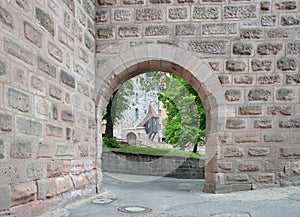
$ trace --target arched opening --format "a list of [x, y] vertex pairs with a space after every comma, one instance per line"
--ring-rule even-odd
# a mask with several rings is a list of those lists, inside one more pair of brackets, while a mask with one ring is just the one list
[[[220, 144], [218, 137], [225, 127], [225, 102], [223, 89], [217, 77], [213, 72], [205, 60], [188, 51], [178, 48], [166, 45], [152, 44], [134, 47], [131, 49], [110, 60], [97, 69], [97, 86], [100, 88], [96, 90], [96, 107], [99, 120], [113, 92], [124, 82], [137, 75], [150, 71], [163, 71], [175, 74], [191, 84], [202, 100], [206, 114], [206, 128], [207, 134], [205, 156], [205, 179], [206, 191], [213, 192], [223, 183], [218, 177], [216, 169], [217, 162], [221, 155], [220, 150]], [[102, 144], [101, 135], [98, 135], [97, 140], [98, 153], [100, 154]], [[99, 123], [97, 127], [101, 127]]]

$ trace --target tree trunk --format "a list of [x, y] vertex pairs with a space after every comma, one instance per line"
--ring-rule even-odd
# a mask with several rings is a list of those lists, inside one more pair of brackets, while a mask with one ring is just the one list
[[116, 95], [118, 90], [116, 90], [111, 97], [106, 109], [107, 109], [106, 120], [105, 137], [109, 138], [113, 138], [114, 137], [113, 133], [114, 127], [115, 113], [115, 109], [113, 105], [113, 101], [115, 96]]
[[198, 144], [195, 144], [193, 149], [193, 153], [197, 153]]

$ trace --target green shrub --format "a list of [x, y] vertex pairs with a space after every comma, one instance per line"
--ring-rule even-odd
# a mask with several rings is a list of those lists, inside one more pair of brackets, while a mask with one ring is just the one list
[[116, 140], [117, 139], [104, 137], [102, 138], [103, 144], [104, 146], [110, 148], [119, 148], [121, 147], [120, 143]]

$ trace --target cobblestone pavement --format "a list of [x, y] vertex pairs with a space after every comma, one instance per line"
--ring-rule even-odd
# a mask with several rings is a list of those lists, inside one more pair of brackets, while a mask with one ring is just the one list
[[[83, 203], [76, 204], [65, 209], [54, 212], [43, 216], [44, 217], [62, 216], [67, 217], [115, 217], [119, 216], [148, 217], [300, 217], [300, 187], [273, 188], [250, 191], [237, 192], [222, 194], [209, 194], [202, 192], [204, 180], [185, 180], [155, 177], [114, 174], [110, 174], [106, 173], [104, 177], [103, 193], [92, 199], [87, 200]], [[147, 213], [128, 213], [119, 211], [118, 208], [125, 206], [140, 206], [152, 209]]]

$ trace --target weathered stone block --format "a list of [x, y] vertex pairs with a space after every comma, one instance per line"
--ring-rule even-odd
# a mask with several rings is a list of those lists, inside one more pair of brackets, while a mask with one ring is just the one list
[[236, 136], [235, 137], [235, 142], [238, 143], [255, 143], [259, 141], [259, 135], [255, 134], [248, 133], [244, 134], [240, 134]]
[[267, 31], [267, 35], [266, 36], [271, 39], [284, 39], [288, 38], [292, 35], [292, 31], [289, 29], [272, 29]]
[[277, 134], [264, 134], [263, 139], [264, 137], [264, 142], [285, 142], [287, 140], [287, 136], [279, 133], [275, 133]]
[[272, 121], [268, 119], [257, 119], [259, 120], [255, 120], [254, 123], [254, 128], [256, 128], [267, 129], [272, 128]]
[[285, 157], [300, 157], [300, 148], [294, 147], [283, 147], [285, 148], [280, 148], [280, 156]]
[[281, 89], [276, 90], [276, 99], [282, 101], [290, 101], [294, 100], [295, 96], [295, 91], [294, 93], [293, 89], [283, 88], [279, 88]]
[[244, 172], [248, 172], [259, 171], [260, 169], [260, 164], [257, 162], [253, 162], [249, 161], [251, 162], [244, 162], [239, 165], [239, 170]]
[[70, 122], [74, 122], [74, 116], [72, 112], [66, 110], [62, 110], [61, 113], [61, 118], [63, 121]]
[[72, 37], [68, 34], [61, 28], [59, 26], [58, 31], [58, 39], [62, 44], [66, 45], [69, 49], [73, 51], [74, 49], [74, 41], [73, 37]]
[[54, 98], [60, 100], [62, 99], [62, 90], [59, 88], [55, 86], [50, 84], [49, 87], [49, 95]]
[[35, 195], [37, 192], [37, 188], [34, 180], [30, 182], [23, 183], [17, 184], [12, 186], [11, 191], [11, 200], [12, 206], [18, 205], [32, 201], [35, 199]]
[[218, 167], [223, 170], [232, 170], [232, 163], [230, 162], [220, 162], [222, 163], [218, 163]]
[[35, 115], [36, 117], [41, 119], [50, 120], [51, 116], [51, 102], [41, 97], [35, 96], [35, 110], [36, 114]]
[[262, 106], [252, 106], [248, 105], [250, 106], [244, 105], [246, 106], [239, 106], [239, 114], [242, 115], [258, 115], [262, 114]]
[[4, 41], [4, 48], [7, 53], [14, 56], [28, 64], [33, 65], [34, 61], [34, 56], [32, 52], [16, 43], [9, 39], [5, 38]]
[[56, 189], [56, 194], [60, 194], [68, 191], [73, 189], [74, 188], [71, 178], [68, 176], [64, 177], [59, 177], [55, 179]]
[[246, 127], [245, 121], [242, 119], [227, 119], [226, 122], [226, 128], [229, 129], [242, 129]]
[[287, 54], [300, 55], [300, 44], [299, 42], [295, 42], [293, 43], [288, 43], [287, 48]]
[[11, 115], [5, 114], [0, 113], [0, 131], [5, 132], [11, 132], [13, 128], [13, 124], [12, 117]]
[[226, 100], [232, 102], [241, 100], [241, 91], [236, 89], [229, 89], [231, 90], [226, 90], [225, 95]]
[[88, 85], [80, 81], [77, 81], [77, 88], [78, 92], [88, 97], [90, 97], [90, 91]]
[[38, 92], [43, 92], [44, 88], [44, 84], [42, 79], [33, 75], [32, 74], [30, 81], [30, 86], [34, 89], [40, 91]]
[[249, 178], [247, 174], [226, 174], [226, 181], [233, 182], [244, 182], [249, 180]]
[[16, 132], [20, 134], [25, 134], [25, 135], [41, 137], [42, 136], [42, 132], [43, 128], [41, 123], [36, 121], [31, 120], [21, 117], [16, 117]]
[[280, 76], [278, 75], [266, 75], [262, 76], [259, 76], [258, 79], [258, 84], [279, 84], [280, 82]]
[[187, 19], [189, 11], [187, 7], [174, 7], [173, 9], [173, 7], [168, 9], [168, 18], [171, 20], [183, 20]]
[[54, 196], [55, 196], [56, 192], [56, 187], [55, 180], [53, 179], [45, 179], [41, 180], [38, 180], [37, 183], [37, 199], [41, 200], [45, 200], [46, 198], [50, 198]]
[[221, 84], [224, 85], [232, 83], [231, 82], [231, 77], [228, 75], [219, 75], [218, 77]]
[[290, 106], [275, 106], [271, 107], [267, 107], [267, 114], [270, 115], [291, 115], [292, 113], [292, 107]]
[[232, 51], [233, 49], [233, 54], [238, 55], [251, 55], [252, 53], [253, 48], [253, 44], [243, 43], [234, 43], [233, 46]]
[[300, 25], [300, 16], [296, 15], [282, 15], [281, 18], [281, 25], [284, 26], [295, 26]]
[[83, 0], [83, 7], [86, 12], [89, 16], [90, 18], [94, 20], [95, 14], [95, 8], [94, 3], [91, 3], [94, 1]]
[[[95, 20], [95, 21], [97, 24], [104, 23], [108, 22], [110, 19], [110, 11], [108, 11], [99, 9], [96, 11]], [[115, 18], [114, 18], [115, 20], [117, 19]], [[122, 17], [125, 15], [121, 16]]]
[[40, 178], [45, 178], [47, 173], [46, 164], [45, 162], [31, 162], [26, 165], [26, 175], [27, 179], [31, 180], [42, 179]]
[[261, 183], [269, 184], [271, 183], [275, 183], [275, 174], [261, 174], [258, 178], [258, 182]]
[[248, 94], [248, 97], [249, 101], [268, 101], [271, 95], [271, 91], [267, 89], [257, 88], [259, 89], [250, 90]]
[[254, 3], [253, 5], [227, 5], [223, 7], [223, 17], [226, 19], [232, 19], [249, 18], [257, 18], [257, 12], [258, 14], [257, 7]]
[[291, 118], [293, 119], [281, 120], [279, 122], [279, 127], [282, 128], [300, 128], [300, 118]]
[[143, 9], [138, 9], [136, 10], [135, 19], [138, 21], [160, 21], [164, 19], [164, 14], [162, 9], [160, 8], [141, 8]]
[[233, 147], [225, 147], [223, 153], [224, 157], [242, 157], [244, 156], [244, 152], [243, 148]]
[[64, 166], [62, 162], [50, 161], [47, 165], [47, 177], [49, 177], [49, 178], [61, 176], [63, 173]]
[[300, 74], [296, 73], [298, 74], [290, 75], [286, 75], [286, 84], [299, 84], [300, 82]]
[[39, 142], [37, 146], [37, 158], [52, 158], [54, 154], [53, 155], [53, 150], [52, 146], [48, 144], [43, 142]]
[[57, 46], [53, 43], [49, 41], [48, 44], [48, 51], [49, 55], [59, 62], [62, 63], [63, 61], [63, 51]]
[[201, 29], [202, 35], [212, 36], [219, 35], [236, 35], [237, 33], [237, 23], [203, 23]]
[[275, 8], [278, 10], [293, 10], [297, 8], [297, 4], [296, 1], [282, 1], [275, 3]]
[[10, 29], [14, 29], [14, 18], [10, 12], [6, 9], [4, 7], [0, 6], [0, 22], [4, 24], [4, 25]]
[[65, 12], [64, 15], [64, 26], [69, 29], [70, 29], [71, 25], [71, 18], [68, 12]]
[[37, 7], [35, 9], [36, 17], [40, 25], [46, 29], [53, 37], [55, 33], [55, 29], [54, 22], [49, 15], [44, 12], [44, 11]]
[[168, 26], [164, 25], [150, 25], [145, 28], [145, 36], [164, 36], [169, 34], [169, 30]]
[[277, 18], [277, 16], [275, 15], [270, 14], [266, 15], [263, 15], [261, 18], [261, 26], [266, 27], [272, 27], [276, 26]]
[[227, 60], [226, 63], [226, 70], [232, 72], [234, 72], [245, 71], [247, 66], [245, 62], [244, 61], [236, 60]]
[[30, 98], [29, 95], [26, 94], [15, 89], [9, 88], [8, 89], [7, 93], [8, 101], [8, 105], [12, 108], [22, 112], [28, 113], [30, 111], [31, 107], [31, 103], [32, 103]]
[[63, 1], [67, 7], [71, 10], [74, 15], [75, 12], [75, 4], [74, 0], [63, 0]]
[[251, 65], [252, 69], [254, 72], [259, 71], [270, 71], [272, 67], [272, 61], [268, 60], [261, 60], [255, 59], [251, 61]]
[[0, 76], [4, 76], [8, 74], [9, 73], [8, 68], [8, 67], [7, 63], [1, 60], [0, 61]]
[[43, 35], [30, 24], [28, 22], [24, 21], [24, 34], [25, 38], [26, 38], [34, 44], [40, 48], [42, 47]]
[[60, 77], [60, 81], [64, 84], [72, 88], [76, 88], [74, 87], [76, 86], [74, 77], [63, 70], [61, 70]]
[[226, 54], [227, 49], [228, 45], [228, 41], [224, 40], [214, 40], [212, 41], [192, 41], [188, 43], [190, 49], [195, 52], [198, 53], [218, 55], [222, 55]]
[[108, 26], [106, 27], [97, 27], [97, 35], [99, 39], [110, 39], [114, 38], [115, 34], [114, 28], [112, 26]]
[[218, 7], [210, 6], [197, 6], [193, 7], [192, 15], [193, 19], [198, 20], [216, 20], [220, 18], [220, 13], [221, 15], [220, 9]]
[[251, 156], [258, 157], [263, 156], [267, 156], [271, 152], [270, 148], [266, 147], [251, 147], [253, 148], [249, 148], [248, 153]]
[[195, 35], [196, 33], [196, 26], [193, 24], [176, 24], [175, 27], [175, 35], [178, 36], [184, 36]]
[[122, 26], [118, 28], [118, 36], [122, 38], [139, 37], [141, 35], [141, 31], [139, 26]]
[[[98, 0], [97, 3], [98, 1], [98, 5], [115, 5], [117, 4], [117, 0]], [[124, 0], [124, 4], [142, 4], [140, 3], [138, 2], [144, 2], [141, 0]]]
[[59, 144], [58, 146], [57, 144], [56, 155], [56, 156], [62, 159], [63, 158], [73, 158], [77, 155], [76, 154], [75, 148], [73, 144]]
[[2, 211], [9, 210], [11, 203], [11, 189], [9, 185], [0, 185], [0, 212]]
[[84, 43], [87, 48], [92, 52], [93, 52], [95, 48], [94, 39], [87, 33], [85, 33], [84, 36]]
[[292, 166], [292, 172], [295, 174], [300, 174], [300, 162], [294, 162]]
[[263, 38], [263, 30], [261, 29], [241, 29], [240, 32], [240, 38], [243, 39], [248, 39], [252, 40], [261, 39]]
[[32, 146], [31, 142], [22, 140], [15, 140], [10, 146], [10, 157], [16, 159], [24, 159], [31, 158], [33, 153]]
[[276, 55], [283, 49], [283, 45], [280, 43], [260, 43], [262, 44], [258, 44], [257, 49], [257, 53], [260, 55]]
[[241, 75], [239, 76], [235, 76], [234, 79], [234, 83], [236, 84], [240, 84], [249, 85], [253, 83], [254, 78], [253, 76], [245, 75]]
[[46, 135], [49, 136], [61, 138], [63, 135], [63, 128], [54, 126], [49, 124], [47, 124], [46, 127]]

